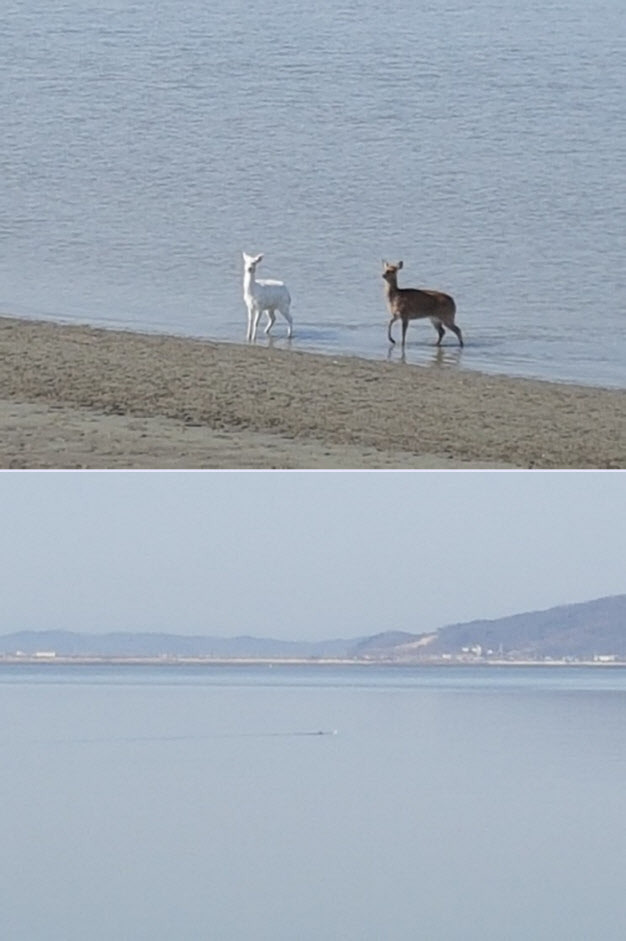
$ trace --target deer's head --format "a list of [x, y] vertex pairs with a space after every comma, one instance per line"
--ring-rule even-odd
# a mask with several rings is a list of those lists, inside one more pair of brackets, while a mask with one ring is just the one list
[[389, 283], [395, 283], [397, 278], [397, 273], [403, 266], [403, 261], [393, 262], [382, 261], [383, 267], [382, 278]]
[[255, 256], [249, 255], [247, 253], [243, 252], [244, 269], [246, 273], [254, 275], [255, 274], [256, 266], [260, 263], [263, 258], [263, 253]]

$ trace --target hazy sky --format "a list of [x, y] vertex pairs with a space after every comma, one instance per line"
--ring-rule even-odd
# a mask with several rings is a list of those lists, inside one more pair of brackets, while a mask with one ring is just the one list
[[241, 633], [297, 639], [352, 637], [392, 629], [426, 631], [457, 621], [501, 615], [626, 592], [626, 475], [615, 473], [466, 472], [456, 473], [63, 473], [0, 473], [2, 610], [0, 633], [29, 629], [161, 631], [229, 636]]

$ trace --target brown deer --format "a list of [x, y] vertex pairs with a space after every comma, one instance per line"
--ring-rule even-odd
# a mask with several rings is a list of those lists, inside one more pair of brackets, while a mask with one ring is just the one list
[[383, 270], [382, 277], [385, 282], [385, 289], [387, 304], [391, 317], [388, 329], [388, 338], [391, 343], [395, 343], [391, 332], [393, 323], [397, 320], [402, 320], [402, 346], [404, 347], [408, 324], [410, 320], [429, 318], [439, 334], [436, 346], [441, 344], [446, 328], [458, 337], [460, 347], [464, 346], [461, 329], [455, 324], [456, 305], [452, 297], [447, 294], [433, 290], [409, 288], [399, 288], [397, 282], [397, 273], [403, 266], [403, 262], [391, 263], [383, 261]]

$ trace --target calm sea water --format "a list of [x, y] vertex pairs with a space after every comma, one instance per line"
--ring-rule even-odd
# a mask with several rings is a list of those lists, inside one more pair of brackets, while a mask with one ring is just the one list
[[1, 739], [1, 935], [14, 941], [75, 941], [206, 939], [393, 941], [418, 938], [452, 941], [623, 941], [623, 876], [626, 862], [626, 673], [609, 669], [432, 669], [46, 667], [0, 667]]
[[297, 330], [292, 348], [382, 358], [388, 356], [380, 258], [404, 259], [403, 283], [443, 288], [455, 296], [468, 348], [460, 355], [452, 340], [440, 358], [431, 347], [436, 334], [429, 324], [412, 325], [406, 361], [612, 386], [626, 386], [626, 110], [626, 38], [621, 0], [542, 2], [436, 0], [424, 5], [402, 0], [392, 8], [361, 0], [318, 0], [316, 4], [163, 1], [6, 0], [0, 30], [2, 210], [0, 214], [0, 309], [7, 313], [244, 341], [245, 311], [241, 295], [241, 249], [266, 252], [262, 274], [288, 280]]

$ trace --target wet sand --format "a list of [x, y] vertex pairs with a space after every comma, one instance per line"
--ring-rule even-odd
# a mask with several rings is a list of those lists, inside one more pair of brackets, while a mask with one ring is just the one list
[[6, 318], [0, 318], [0, 468], [626, 468], [626, 392], [485, 375], [448, 366], [428, 367], [327, 356], [255, 346]]

